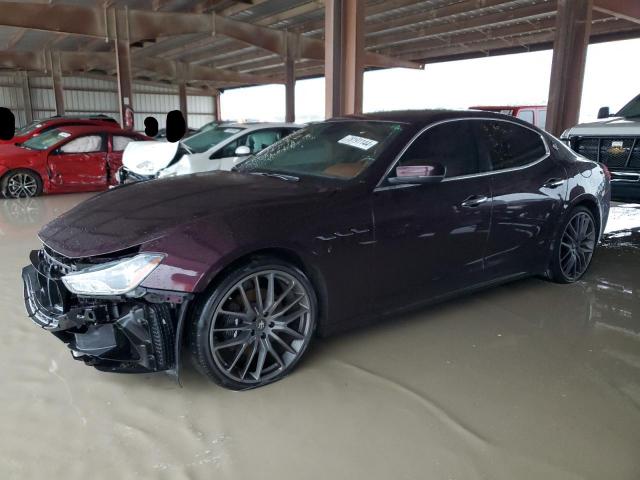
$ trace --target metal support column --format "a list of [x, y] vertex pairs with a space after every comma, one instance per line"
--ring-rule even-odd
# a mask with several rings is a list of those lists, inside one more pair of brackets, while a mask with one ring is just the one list
[[566, 129], [578, 123], [587, 51], [591, 29], [593, 0], [558, 0], [558, 7], [549, 93], [546, 129], [554, 135], [559, 135]]
[[186, 83], [181, 79], [179, 86], [179, 108], [185, 120], [185, 124], [186, 124], [188, 128], [188, 113], [187, 100]]
[[132, 92], [132, 74], [130, 54], [129, 29], [128, 20], [128, 10], [112, 9], [111, 11], [114, 16], [115, 30], [115, 46], [117, 69], [119, 104], [120, 117], [123, 128], [129, 128], [133, 129], [133, 111], [132, 107], [133, 103]]
[[327, 118], [341, 115], [362, 113], [364, 60], [365, 55], [364, 42], [364, 0], [325, 0], [325, 63], [326, 107], [325, 112]]
[[24, 107], [26, 123], [28, 124], [33, 121], [33, 111], [32, 107], [30, 86], [28, 74], [25, 70], [22, 74], [22, 87], [23, 107]]
[[220, 100], [221, 92], [216, 92], [213, 97], [214, 101], [214, 120], [218, 122], [220, 122], [222, 117], [221, 114], [221, 104]]
[[285, 60], [285, 86], [286, 106], [285, 121], [292, 124], [295, 120], [295, 87], [296, 83], [295, 70], [295, 60], [288, 56]]
[[64, 93], [62, 84], [61, 61], [59, 52], [48, 51], [47, 54], [51, 75], [57, 115], [62, 116], [65, 114], [64, 99]]

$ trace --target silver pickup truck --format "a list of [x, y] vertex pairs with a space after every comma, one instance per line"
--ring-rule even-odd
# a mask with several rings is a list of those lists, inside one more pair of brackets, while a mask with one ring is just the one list
[[590, 159], [605, 164], [612, 173], [612, 199], [640, 201], [640, 94], [614, 115], [610, 114], [608, 107], [602, 107], [598, 113], [598, 121], [589, 123], [579, 124], [565, 131], [561, 137], [573, 150]]

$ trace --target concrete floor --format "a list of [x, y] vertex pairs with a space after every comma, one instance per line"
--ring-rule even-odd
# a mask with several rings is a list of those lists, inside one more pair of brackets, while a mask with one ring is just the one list
[[25, 316], [19, 273], [30, 249], [39, 247], [36, 233], [41, 225], [87, 196], [44, 197], [24, 202], [0, 200], [0, 304], [4, 326], [0, 339], [0, 479], [56, 478], [251, 479], [559, 479], [640, 479], [640, 206], [616, 206], [605, 238], [584, 281], [563, 287], [536, 278], [522, 281], [317, 343], [299, 369], [289, 378], [262, 389], [237, 394], [217, 387], [189, 369], [181, 389], [165, 374], [129, 376], [101, 373], [74, 361], [59, 340], [35, 327]]

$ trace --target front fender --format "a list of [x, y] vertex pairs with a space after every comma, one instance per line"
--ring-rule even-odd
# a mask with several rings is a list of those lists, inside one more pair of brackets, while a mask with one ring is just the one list
[[[298, 255], [302, 249], [295, 241], [283, 243], [266, 239], [259, 241], [251, 240], [259, 238], [258, 231], [250, 232], [250, 225], [242, 232], [214, 223], [194, 225], [144, 245], [141, 250], [151, 252], [160, 252], [166, 254], [165, 259], [141, 285], [146, 288], [195, 293], [204, 291], [217, 275], [232, 263], [255, 252], [274, 249], [291, 251]], [[303, 258], [303, 263], [308, 259]]]

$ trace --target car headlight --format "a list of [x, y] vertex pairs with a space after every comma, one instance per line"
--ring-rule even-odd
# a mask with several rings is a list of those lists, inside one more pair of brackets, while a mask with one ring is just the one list
[[144, 253], [128, 259], [111, 262], [91, 267], [63, 276], [62, 280], [68, 290], [76, 294], [85, 295], [119, 295], [127, 293], [137, 288], [142, 282], [160, 263], [164, 259], [164, 254]]
[[147, 160], [140, 163], [136, 165], [135, 166], [136, 171], [137, 171], [142, 174], [149, 175], [154, 174], [156, 170], [156, 168], [153, 162]]

